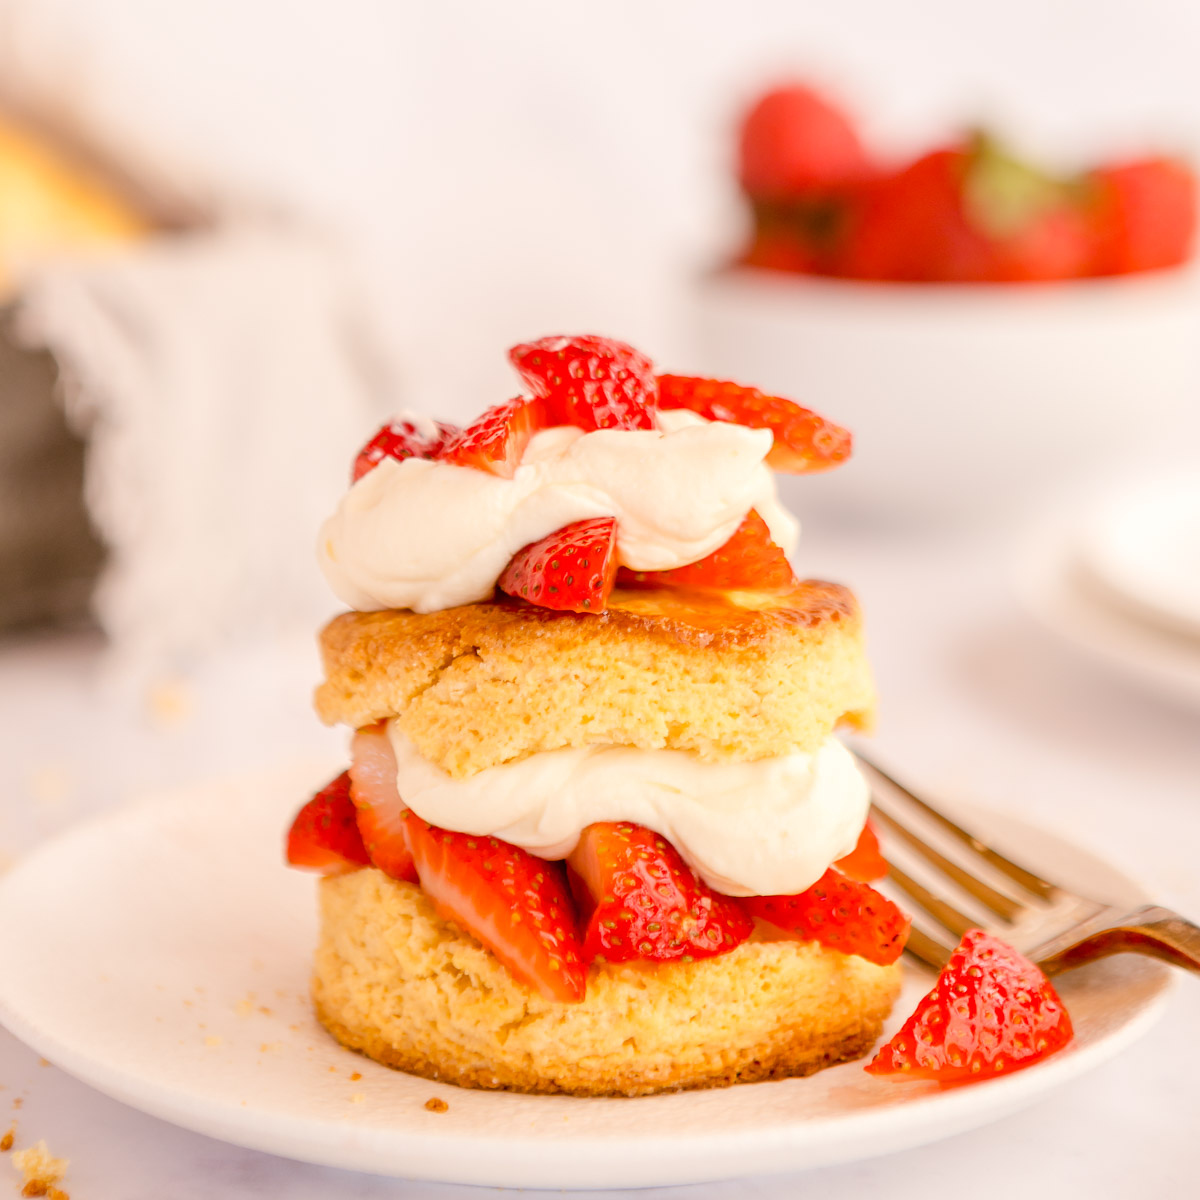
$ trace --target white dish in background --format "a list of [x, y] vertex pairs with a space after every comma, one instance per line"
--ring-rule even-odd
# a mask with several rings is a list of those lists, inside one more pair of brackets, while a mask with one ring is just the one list
[[1134, 614], [1177, 633], [1200, 638], [1200, 464], [1194, 472], [1161, 478], [1125, 493], [1106, 504], [1084, 532], [1081, 545], [1082, 562], [1089, 572]]
[[855, 435], [854, 458], [834, 473], [796, 486], [801, 513], [819, 511], [870, 523], [934, 526], [1010, 517], [1056, 489], [1093, 477], [1176, 438], [1192, 414], [1200, 391], [1200, 285], [1193, 270], [1058, 284], [958, 285], [865, 283], [742, 269], [714, 273], [698, 283], [690, 370], [754, 385], [793, 398], [850, 428]]
[[1200, 712], [1200, 642], [1139, 619], [1129, 607], [1115, 602], [1105, 589], [1097, 586], [1082, 551], [1087, 518], [1062, 518], [1037, 529], [1018, 553], [1014, 574], [1015, 589], [1024, 609], [1044, 628], [1088, 658], [1142, 689]]
[[[282, 832], [302, 798], [328, 776], [320, 767], [298, 767], [259, 778], [213, 784], [113, 812], [41, 848], [0, 881], [0, 1019], [16, 1035], [79, 1079], [137, 1108], [214, 1137], [297, 1159], [412, 1179], [541, 1188], [648, 1187], [774, 1173], [864, 1158], [932, 1141], [1004, 1116], [1105, 1060], [1144, 1033], [1162, 1009], [1171, 974], [1161, 963], [1127, 957], [1109, 960], [1059, 980], [1078, 1033], [1072, 1048], [1043, 1064], [976, 1086], [941, 1091], [933, 1084], [874, 1080], [855, 1062], [803, 1079], [627, 1100], [581, 1099], [462, 1090], [389, 1070], [341, 1048], [318, 1027], [308, 1005], [307, 986], [315, 929], [312, 879], [281, 866]], [[1032, 864], [1114, 901], [1138, 903], [1142, 893], [1109, 867], [1039, 830], [988, 814], [972, 814], [984, 837], [1006, 832]], [[893, 1033], [929, 985], [930, 977], [912, 969], [887, 1032]], [[430, 1113], [423, 1105], [432, 1096], [447, 1101], [447, 1113]]]

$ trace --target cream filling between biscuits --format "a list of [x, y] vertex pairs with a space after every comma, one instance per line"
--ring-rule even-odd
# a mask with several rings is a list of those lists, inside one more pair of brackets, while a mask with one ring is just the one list
[[518, 550], [569, 524], [588, 518], [616, 517], [618, 563], [639, 571], [663, 571], [698, 561], [726, 542], [752, 508], [761, 515], [777, 544], [789, 555], [795, 546], [799, 526], [778, 500], [773, 474], [764, 461], [773, 444], [770, 431], [711, 421], [685, 410], [660, 411], [657, 430], [583, 430], [567, 427], [546, 429], [532, 438], [512, 480], [481, 470], [412, 458], [401, 462], [387, 458], [353, 485], [322, 529], [318, 547], [319, 564], [337, 597], [359, 611], [407, 607], [421, 614], [489, 598], [507, 563]]
[[423, 756], [393, 720], [388, 722], [389, 739], [396, 756], [398, 794], [420, 817], [442, 828], [503, 839], [546, 859], [562, 859], [572, 852], [584, 827], [599, 821], [628, 821], [651, 828], [666, 838], [707, 884], [719, 891], [736, 896], [790, 894], [808, 889], [837, 860], [853, 850], [869, 811], [869, 788], [847, 749], [830, 736], [815, 753], [796, 753], [749, 762], [717, 763], [702, 761], [691, 752], [603, 745], [535, 753], [519, 761], [486, 769], [466, 779], [455, 779]]

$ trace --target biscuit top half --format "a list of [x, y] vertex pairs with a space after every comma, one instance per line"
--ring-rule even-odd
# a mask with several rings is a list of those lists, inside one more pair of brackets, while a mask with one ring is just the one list
[[555, 612], [506, 598], [421, 614], [406, 610], [344, 613], [327, 624], [320, 637], [325, 679], [316, 691], [316, 708], [323, 721], [358, 728], [392, 717], [424, 756], [457, 779], [537, 752], [601, 744], [690, 751], [710, 761], [750, 760], [816, 749], [840, 723], [863, 729], [871, 723], [875, 696], [865, 651], [860, 611], [852, 593], [839, 585], [810, 580], [789, 591], [708, 593], [661, 589], [613, 591], [603, 614]]

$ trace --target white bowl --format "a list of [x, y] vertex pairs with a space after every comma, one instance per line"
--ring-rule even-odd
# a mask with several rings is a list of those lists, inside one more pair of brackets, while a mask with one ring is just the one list
[[803, 512], [817, 509], [859, 521], [928, 525], [1018, 516], [1049, 493], [1103, 474], [1172, 443], [1200, 405], [1200, 283], [1192, 270], [1058, 284], [932, 285], [862, 283], [743, 269], [718, 272], [701, 281], [696, 299], [694, 360], [701, 371], [793, 398], [850, 428], [856, 437], [854, 458], [828, 477], [803, 483]]

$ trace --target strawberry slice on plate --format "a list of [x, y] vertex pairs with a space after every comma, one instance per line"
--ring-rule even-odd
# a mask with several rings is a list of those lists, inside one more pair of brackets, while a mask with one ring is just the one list
[[512, 478], [527, 446], [534, 434], [547, 426], [545, 403], [538, 397], [518, 397], [489, 409], [469, 426], [447, 439], [434, 456], [440, 461], [480, 469], [504, 478]]
[[456, 426], [438, 422], [428, 422], [422, 429], [415, 420], [399, 417], [383, 426], [357, 455], [352, 472], [352, 482], [356, 482], [386, 458], [402, 461], [410, 457], [435, 458], [445, 441], [460, 433]]
[[676, 851], [664, 838], [649, 829], [626, 822], [602, 822], [586, 827], [567, 861], [582, 881], [594, 905], [584, 934], [583, 955], [589, 963], [599, 957], [611, 962], [688, 960], [709, 957], [730, 951], [749, 937], [754, 923], [736, 900], [713, 891], [698, 879]]
[[730, 539], [715, 551], [694, 563], [666, 571], [642, 572], [622, 568], [616, 577], [622, 586], [641, 587], [666, 587], [727, 590], [747, 589], [762, 590], [788, 590], [799, 584], [783, 551], [772, 539], [766, 523], [755, 510], [751, 510]]
[[586, 431], [601, 429], [653, 429], [658, 390], [651, 360], [624, 342], [592, 335], [548, 337], [513, 347], [509, 352], [510, 360], [534, 395], [545, 398], [549, 424], [575, 426]]
[[356, 821], [355, 807], [351, 799], [349, 772], [343, 772], [310, 800], [298, 813], [287, 836], [286, 859], [290, 866], [317, 870], [324, 874], [341, 874], [369, 864], [370, 860]]
[[410, 812], [407, 818], [408, 834], [421, 886], [443, 917], [455, 921], [487, 947], [516, 978], [549, 1000], [568, 1004], [583, 1000], [587, 977], [563, 865], [539, 859], [522, 849], [495, 838], [454, 832], [432, 826]]
[[869, 819], [864, 826], [854, 850], [848, 855], [836, 861], [834, 865], [841, 873], [851, 879], [864, 883], [871, 883], [886, 876], [888, 872], [888, 865], [881, 852], [878, 837]]
[[510, 561], [498, 580], [498, 587], [508, 594], [549, 609], [590, 613], [604, 612], [617, 575], [616, 524], [615, 518], [593, 518], [568, 525], [545, 538], [522, 548]]
[[995, 937], [977, 929], [966, 932], [937, 981], [902, 1028], [864, 1069], [874, 1075], [933, 1080], [949, 1084], [986, 1078], [1030, 1066], [1063, 1049], [1073, 1038], [1071, 1019], [1051, 983], [1035, 964]]
[[384, 725], [380, 723], [357, 731], [352, 741], [352, 764], [349, 771], [351, 797], [357, 812], [357, 824], [371, 864], [397, 880], [417, 882], [417, 875], [409, 842], [406, 819], [408, 811], [397, 790], [397, 763]]
[[705, 378], [663, 375], [658, 377], [659, 405], [662, 409], [687, 409], [709, 419], [771, 430], [774, 443], [766, 461], [775, 470], [790, 473], [814, 473], [835, 467], [851, 456], [852, 438], [850, 432], [812, 411], [784, 398], [768, 395], [756, 388]]
[[896, 962], [902, 952], [911, 922], [896, 905], [867, 884], [848, 878], [831, 867], [808, 891], [792, 895], [746, 897], [741, 902], [752, 914], [803, 939], [815, 940], [828, 947], [849, 954], [856, 954], [881, 966]]

